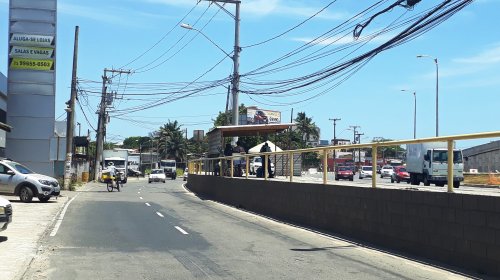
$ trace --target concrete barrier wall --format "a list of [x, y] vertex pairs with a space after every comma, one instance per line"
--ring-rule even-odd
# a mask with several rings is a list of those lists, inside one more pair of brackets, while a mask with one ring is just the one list
[[500, 197], [496, 197], [417, 191], [365, 188], [357, 187], [252, 180], [225, 178], [190, 174], [188, 180], [188, 188], [198, 194], [208, 198], [282, 220], [326, 231], [333, 232], [388, 248], [416, 255], [489, 275], [500, 276]]

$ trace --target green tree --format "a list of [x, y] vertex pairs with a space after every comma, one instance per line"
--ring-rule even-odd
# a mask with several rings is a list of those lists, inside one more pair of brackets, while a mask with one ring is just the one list
[[306, 116], [305, 112], [299, 112], [296, 117], [295, 121], [297, 125], [297, 130], [301, 133], [303, 141], [303, 145], [306, 146], [306, 141], [310, 139], [311, 137], [315, 138], [319, 138], [319, 129], [316, 125], [312, 120], [312, 118]]
[[125, 138], [123, 142], [123, 146], [121, 147], [128, 149], [138, 149], [142, 146], [143, 147], [149, 147], [150, 145], [149, 140], [150, 142], [150, 138], [149, 137], [141, 136], [134, 136], [126, 138]]
[[163, 158], [168, 158], [175, 159], [178, 161], [184, 161], [186, 157], [187, 151], [187, 147], [185, 139], [181, 130], [181, 127], [177, 120], [173, 120], [175, 121], [170, 121], [162, 126], [154, 135], [155, 141], [157, 141], [157, 145], [159, 150], [160, 156]]

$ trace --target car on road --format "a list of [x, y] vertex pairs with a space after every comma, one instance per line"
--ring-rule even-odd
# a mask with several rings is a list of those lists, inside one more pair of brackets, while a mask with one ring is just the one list
[[148, 183], [157, 182], [161, 182], [165, 183], [166, 181], [166, 176], [163, 169], [153, 169], [150, 174], [148, 179]]
[[183, 181], [187, 181], [188, 175], [189, 171], [188, 173], [188, 168], [185, 168], [183, 175]]
[[380, 173], [380, 178], [389, 177], [391, 177], [394, 172], [393, 166], [387, 165], [386, 165], [382, 167]]
[[1, 197], [0, 198], [0, 232], [6, 230], [8, 225], [12, 220], [12, 208], [11, 204], [8, 200]]
[[402, 181], [404, 181], [408, 183], [409, 185], [410, 181], [410, 176], [405, 167], [403, 166], [396, 166], [398, 167], [394, 167], [394, 171], [392, 175], [391, 176], [391, 183], [394, 183], [395, 180], [398, 184], [399, 183]]
[[6, 159], [0, 159], [0, 194], [20, 196], [19, 197], [21, 201], [27, 203], [32, 201], [33, 197], [37, 197], [42, 202], [47, 202], [50, 198], [59, 196], [60, 192], [60, 187], [58, 181], [54, 178], [34, 172], [22, 164]]
[[[262, 159], [260, 156], [256, 156], [258, 157], [254, 157], [251, 161], [250, 159], [249, 174], [252, 175], [256, 175], [259, 168], [260, 167], [262, 167]], [[274, 164], [274, 163], [271, 162], [271, 169], [274, 174], [275, 169]], [[243, 170], [245, 170], [244, 168]]]
[[139, 170], [131, 169], [129, 168], [127, 173], [128, 177], [138, 177], [142, 176], [142, 174]]
[[353, 181], [354, 174], [353, 173], [348, 167], [340, 166], [336, 168], [335, 175], [335, 180], [337, 181], [340, 179], [348, 179], [349, 181]]
[[359, 170], [359, 179], [363, 179], [364, 178], [369, 177], [371, 178], [373, 174], [372, 171], [372, 166], [361, 166], [361, 168]]

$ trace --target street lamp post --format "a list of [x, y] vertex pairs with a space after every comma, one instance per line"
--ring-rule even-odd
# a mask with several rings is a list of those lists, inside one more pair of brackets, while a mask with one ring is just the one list
[[416, 91], [412, 91], [404, 89], [403, 89], [400, 91], [407, 92], [413, 92], [414, 98], [414, 134], [413, 132], [414, 136], [414, 139], [416, 139], [416, 116], [417, 108], [416, 95]]
[[[235, 36], [233, 56], [231, 56], [211, 40], [204, 34], [199, 30], [195, 29], [187, 24], [181, 24], [181, 27], [191, 30], [195, 30], [201, 34], [221, 50], [229, 57], [233, 60], [232, 93], [233, 100], [232, 109], [232, 125], [239, 125], [239, 110], [238, 106], [239, 84], [240, 80], [239, 73], [239, 59], [241, 48], [239, 44], [240, 22], [240, 8], [241, 0], [210, 0], [211, 3], [215, 3], [235, 20]], [[234, 15], [229, 12], [222, 6], [218, 2], [235, 4], [235, 13]], [[237, 137], [233, 137], [233, 142], [237, 142]]]
[[[333, 145], [335, 146], [337, 145], [336, 136], [336, 122], [342, 120], [339, 118], [334, 118], [329, 120], [333, 121], [334, 129]], [[336, 151], [334, 148], [333, 153], [333, 167], [335, 171], [336, 155]]]
[[440, 136], [439, 135], [439, 116], [438, 111], [439, 105], [438, 107], [439, 97], [439, 76], [438, 63], [438, 59], [436, 58], [434, 58], [428, 55], [417, 55], [417, 58], [429, 58], [433, 60], [435, 64], [436, 68], [436, 137]]

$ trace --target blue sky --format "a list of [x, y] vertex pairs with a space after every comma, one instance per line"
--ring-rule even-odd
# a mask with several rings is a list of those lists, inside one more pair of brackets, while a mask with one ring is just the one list
[[[240, 94], [240, 103], [281, 111], [283, 119], [289, 120], [292, 107], [294, 112], [305, 111], [321, 129], [321, 139], [333, 139], [333, 127], [329, 118], [342, 118], [337, 124], [337, 137], [352, 138], [352, 131], [346, 130], [350, 125], [360, 125], [366, 142], [374, 137], [404, 139], [413, 138], [413, 96], [401, 88], [417, 92], [417, 137], [432, 137], [435, 132], [435, 67], [432, 59], [416, 59], [417, 54], [427, 54], [438, 58], [440, 74], [440, 135], [448, 135], [500, 130], [500, 91], [500, 37], [499, 0], [477, 0], [449, 19], [416, 39], [379, 54], [345, 82], [329, 91], [325, 88], [299, 95], [275, 97]], [[57, 69], [56, 118], [64, 113], [64, 101], [69, 100], [74, 30], [75, 25], [80, 25], [78, 77], [85, 80], [100, 81], [104, 68], [121, 67], [138, 71], [131, 76], [115, 77], [112, 88], [124, 94], [145, 92], [140, 84], [157, 83], [191, 82], [226, 56], [201, 35], [188, 42], [197, 33], [173, 26], [192, 9], [184, 21], [199, 28], [209, 21], [203, 32], [229, 54], [233, 49], [234, 21], [216, 6], [203, 1], [196, 6], [197, 0], [127, 0], [89, 1], [59, 0], [58, 5]], [[108, 141], [117, 141], [129, 136], [146, 135], [170, 119], [179, 121], [191, 136], [194, 129], [208, 130], [212, 125], [211, 119], [225, 109], [226, 89], [220, 86], [199, 96], [186, 98], [150, 109], [122, 116], [135, 122], [112, 118], [108, 128]], [[326, 0], [241, 0], [241, 45], [246, 46], [271, 38], [313, 15], [330, 2]], [[340, 0], [297, 29], [265, 44], [242, 49], [240, 72], [246, 73], [279, 57], [318, 36], [356, 14], [376, 1], [354, 1]], [[377, 18], [367, 28], [361, 36], [382, 30], [394, 21], [417, 14], [435, 5], [438, 1], [422, 1], [412, 10], [396, 8]], [[348, 52], [343, 52], [273, 75], [257, 77], [260, 81], [288, 79], [306, 75], [335, 62]], [[223, 62], [203, 77], [202, 82], [227, 78], [232, 70], [232, 61], [227, 57]], [[0, 0], [0, 46], [7, 47], [8, 1]], [[97, 93], [89, 93], [87, 117], [95, 128], [97, 123], [95, 112], [98, 101]], [[393, 31], [381, 35], [366, 44], [360, 51], [374, 48], [397, 33]], [[145, 103], [143, 101], [117, 100], [114, 105], [119, 110]], [[7, 52], [2, 47], [4, 55], [0, 56], [0, 71], [7, 73]], [[334, 44], [329, 40], [330, 47], [338, 47], [353, 41], [348, 35]], [[79, 109], [76, 118], [82, 125], [82, 132], [90, 128]], [[131, 64], [127, 64], [150, 48], [172, 29], [165, 38], [146, 54]], [[89, 83], [80, 86], [90, 91], [98, 91], [101, 85]], [[179, 50], [170, 60], [148, 71], [140, 73], [166, 59]], [[306, 102], [300, 102], [323, 90], [327, 93]], [[181, 36], [185, 36], [178, 45], [172, 46]], [[234, 11], [234, 5], [225, 5], [229, 11]], [[319, 43], [311, 52], [325, 46]], [[379, 10], [393, 2], [388, 0]], [[461, 142], [460, 146], [469, 146], [468, 142]]]

